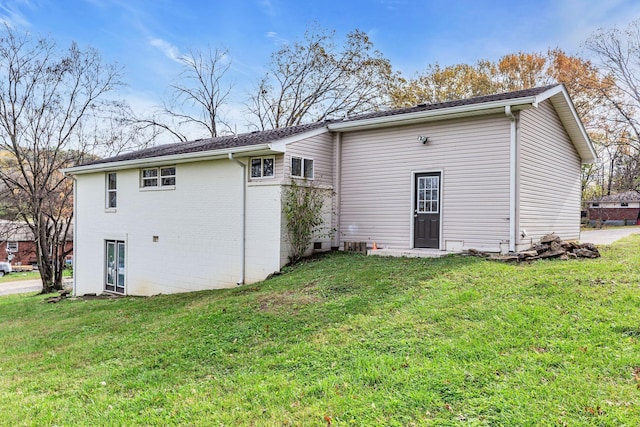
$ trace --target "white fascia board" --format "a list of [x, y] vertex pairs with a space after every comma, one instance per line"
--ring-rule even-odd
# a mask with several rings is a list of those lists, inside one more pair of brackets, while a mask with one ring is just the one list
[[513, 99], [496, 101], [431, 110], [422, 111], [410, 113], [385, 116], [339, 123], [328, 123], [328, 129], [332, 131], [348, 131], [355, 130], [370, 129], [400, 124], [409, 124], [417, 122], [455, 118], [497, 113], [504, 113], [504, 106], [523, 106], [519, 109], [529, 108], [536, 105], [536, 97], [526, 97]]
[[286, 145], [319, 135], [329, 132], [328, 126], [323, 126], [316, 129], [284, 138], [273, 143], [269, 144], [270, 148], [274, 151], [282, 152], [286, 152]]
[[268, 153], [272, 151], [270, 144], [260, 144], [250, 146], [230, 148], [219, 150], [186, 153], [174, 155], [162, 156], [96, 164], [66, 168], [61, 171], [66, 175], [76, 175], [99, 172], [119, 170], [141, 167], [151, 167], [169, 164], [178, 164], [199, 161], [227, 159], [229, 153], [238, 154], [256, 155]]
[[569, 115], [565, 114], [558, 114], [569, 134], [580, 155], [583, 164], [589, 164], [595, 162], [598, 158], [596, 151], [581, 120], [578, 115], [574, 105], [564, 85], [558, 85], [538, 95], [539, 103], [549, 98], [552, 103], [561, 102], [567, 107], [570, 112]]

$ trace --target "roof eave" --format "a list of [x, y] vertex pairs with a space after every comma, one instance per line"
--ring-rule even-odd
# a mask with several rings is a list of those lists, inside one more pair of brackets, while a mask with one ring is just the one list
[[581, 158], [582, 164], [590, 164], [596, 162], [598, 158], [596, 151], [578, 114], [564, 85], [558, 85], [538, 95], [539, 102], [549, 99], [554, 106], [558, 115]]
[[402, 124], [409, 124], [434, 120], [450, 119], [457, 118], [498, 113], [503, 113], [505, 105], [513, 107], [520, 106], [520, 109], [530, 108], [537, 105], [537, 97], [531, 95], [530, 97], [518, 98], [445, 108], [402, 114], [377, 117], [368, 119], [331, 123], [327, 125], [330, 131], [351, 131], [367, 129], [372, 129]]
[[128, 169], [139, 167], [151, 167], [169, 164], [178, 164], [199, 161], [227, 159], [229, 153], [237, 154], [254, 155], [266, 154], [276, 152], [281, 152], [275, 147], [272, 148], [272, 144], [266, 143], [249, 146], [185, 153], [175, 155], [159, 156], [128, 160], [102, 163], [66, 168], [61, 171], [66, 175], [78, 175], [90, 173]]

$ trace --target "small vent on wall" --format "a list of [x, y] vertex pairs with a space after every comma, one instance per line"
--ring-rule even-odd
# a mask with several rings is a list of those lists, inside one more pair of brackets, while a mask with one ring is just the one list
[[153, 236], [152, 239], [153, 242], [158, 242], [159, 240], [159, 236]]

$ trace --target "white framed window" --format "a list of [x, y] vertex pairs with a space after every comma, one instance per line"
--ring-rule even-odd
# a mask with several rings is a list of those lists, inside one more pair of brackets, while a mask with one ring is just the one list
[[275, 157], [272, 156], [268, 157], [252, 158], [250, 161], [251, 168], [250, 169], [250, 174], [251, 178], [271, 178], [275, 176]]
[[106, 209], [115, 209], [117, 206], [117, 175], [114, 171], [106, 174]]
[[165, 167], [148, 168], [142, 169], [141, 168], [140, 183], [141, 188], [146, 188], [175, 187], [176, 183], [176, 166], [167, 166]]
[[14, 242], [9, 241], [7, 242], [6, 243], [6, 252], [18, 252], [18, 242], [12, 241]]
[[291, 156], [291, 176], [294, 177], [312, 179], [314, 178], [314, 164], [313, 159], [306, 158], [300, 157], [295, 157]]

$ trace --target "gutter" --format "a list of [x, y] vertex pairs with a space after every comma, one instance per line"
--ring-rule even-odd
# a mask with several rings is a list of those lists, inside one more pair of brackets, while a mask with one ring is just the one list
[[63, 173], [67, 174], [71, 173], [76, 174], [91, 173], [107, 171], [113, 171], [142, 166], [147, 167], [151, 167], [169, 164], [173, 164], [186, 163], [195, 161], [216, 160], [228, 158], [229, 155], [249, 152], [266, 151], [264, 152], [278, 151], [272, 149], [272, 144], [260, 144], [243, 147], [238, 147], [231, 151], [227, 149], [212, 151], [192, 152], [173, 155], [152, 157], [95, 164], [62, 169]]
[[464, 117], [497, 113], [501, 113], [507, 108], [518, 106], [518, 109], [534, 108], [537, 104], [537, 99], [534, 95], [529, 97], [504, 100], [453, 107], [386, 116], [377, 117], [368, 119], [331, 123], [327, 125], [328, 129], [332, 131], [370, 129], [386, 126], [390, 124], [409, 124], [415, 122], [421, 122], [431, 118], [435, 120], [441, 119], [445, 117], [450, 118]]
[[245, 280], [245, 270], [246, 248], [246, 195], [247, 179], [246, 166], [244, 163], [233, 157], [233, 153], [229, 152], [228, 155], [228, 159], [237, 163], [242, 167], [243, 178], [242, 183], [242, 229], [241, 252], [241, 266], [240, 277], [237, 284], [239, 286], [244, 284]]
[[510, 153], [509, 168], [510, 172], [509, 185], [510, 190], [509, 201], [509, 252], [515, 252], [516, 246], [515, 242], [517, 233], [516, 232], [516, 195], [517, 173], [516, 169], [517, 165], [517, 153], [516, 132], [517, 120], [512, 111], [510, 106], [506, 105], [504, 110], [505, 114], [510, 120]]

